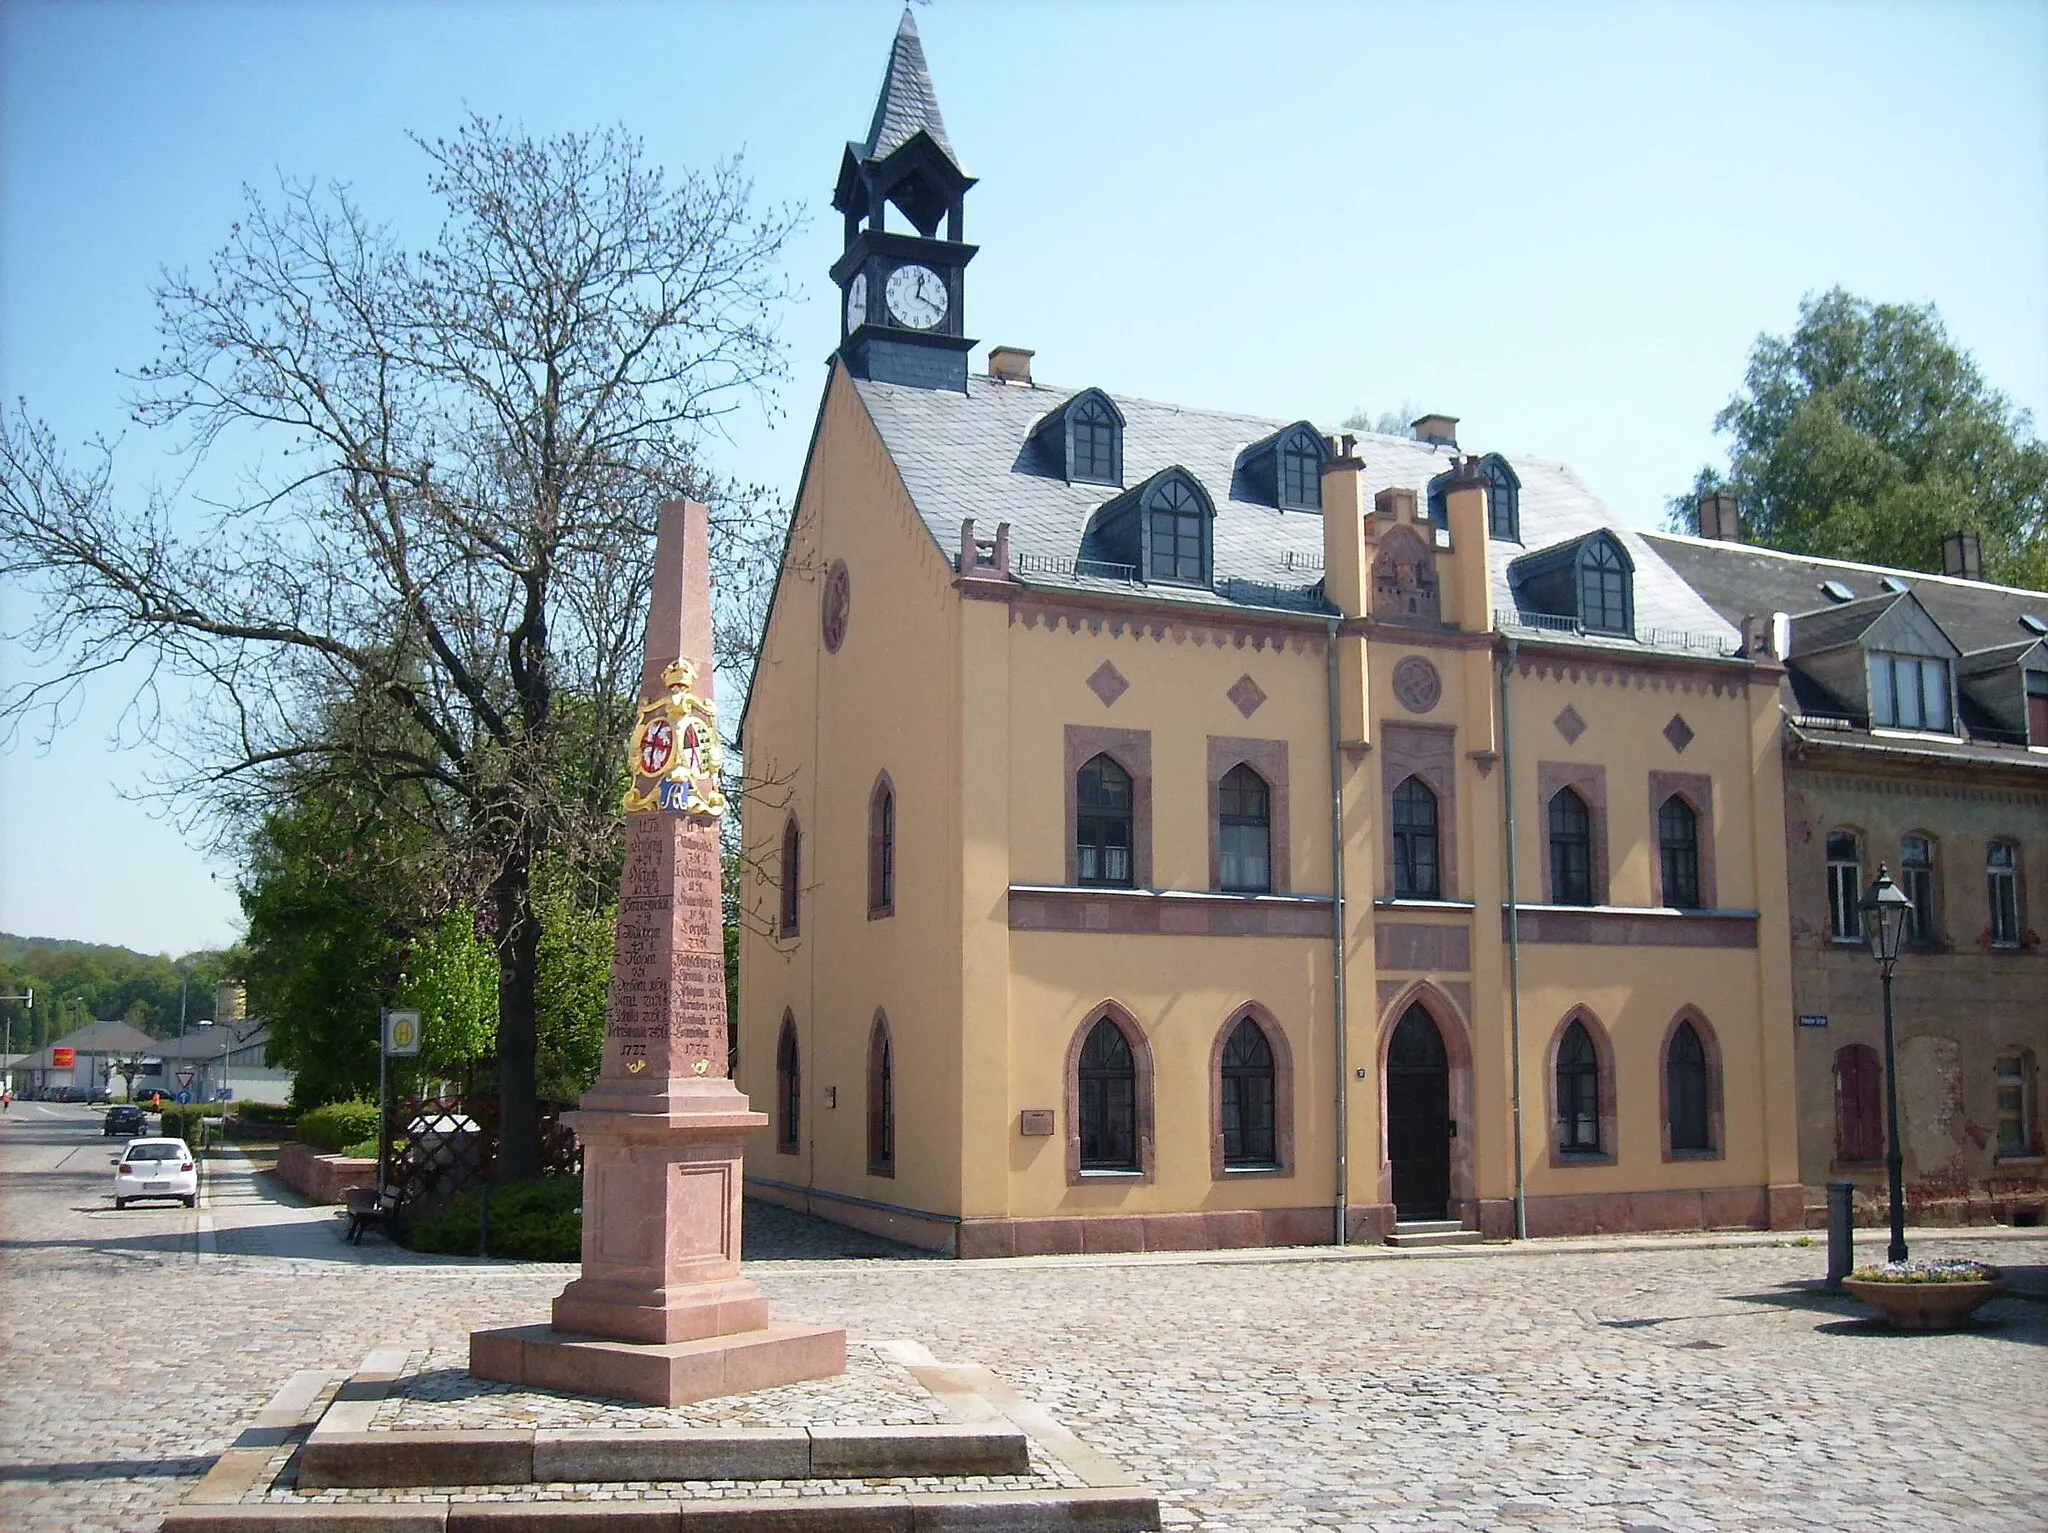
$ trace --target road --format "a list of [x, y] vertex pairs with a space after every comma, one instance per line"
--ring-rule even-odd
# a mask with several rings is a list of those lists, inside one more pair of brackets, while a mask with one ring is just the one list
[[[2005, 1265], [2020, 1291], [1994, 1302], [1978, 1330], [1949, 1336], [1897, 1336], [1867, 1326], [1853, 1302], [1809, 1290], [1824, 1257], [1816, 1245], [1638, 1242], [1607, 1249], [1565, 1242], [1472, 1255], [1363, 1255], [1356, 1259], [1112, 1257], [967, 1264], [862, 1255], [876, 1247], [749, 1212], [791, 1258], [749, 1263], [780, 1318], [834, 1321], [855, 1340], [914, 1339], [944, 1361], [983, 1363], [1160, 1492], [1169, 1528], [1708, 1530], [1967, 1529], [2006, 1533], [2048, 1526], [2048, 1242], [2029, 1233], [1919, 1241], [1921, 1252], [1980, 1255]], [[237, 1158], [217, 1164], [200, 1207], [110, 1208], [111, 1147], [90, 1108], [18, 1102], [0, 1129], [0, 1524], [15, 1533], [150, 1529], [281, 1382], [302, 1368], [348, 1369], [375, 1345], [458, 1358], [469, 1329], [538, 1319], [572, 1268], [412, 1256], [376, 1240], [345, 1247], [331, 1211], [303, 1208]]]

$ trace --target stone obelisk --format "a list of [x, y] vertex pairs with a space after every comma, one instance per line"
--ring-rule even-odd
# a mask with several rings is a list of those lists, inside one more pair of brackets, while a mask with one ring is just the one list
[[471, 1333], [470, 1372], [478, 1377], [668, 1405], [836, 1374], [844, 1371], [844, 1332], [830, 1327], [770, 1323], [766, 1300], [740, 1270], [743, 1158], [746, 1136], [767, 1124], [729, 1078], [721, 900], [719, 745], [713, 708], [706, 508], [691, 501], [662, 506], [626, 808], [626, 849], [600, 1075], [568, 1121], [584, 1146], [581, 1273], [554, 1302], [552, 1324]]

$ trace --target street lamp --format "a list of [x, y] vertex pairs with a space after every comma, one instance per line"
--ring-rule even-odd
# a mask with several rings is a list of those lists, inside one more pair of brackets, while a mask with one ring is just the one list
[[1886, 1261], [1896, 1263], [1907, 1261], [1908, 1253], [1904, 1233], [1903, 1165], [1899, 1123], [1892, 989], [1893, 973], [1913, 901], [1893, 883], [1884, 864], [1858, 905], [1864, 921], [1869, 950], [1881, 967], [1884, 1032], [1884, 1065], [1887, 1112], [1887, 1167], [1890, 1209], [1890, 1240]]

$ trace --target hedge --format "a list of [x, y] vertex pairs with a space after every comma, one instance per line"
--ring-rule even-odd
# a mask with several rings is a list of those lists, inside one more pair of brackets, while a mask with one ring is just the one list
[[[557, 1176], [490, 1187], [488, 1256], [555, 1262], [576, 1262], [581, 1254], [582, 1178]], [[415, 1251], [473, 1256], [479, 1254], [479, 1227], [483, 1195], [476, 1190], [459, 1193], [443, 1210], [415, 1221], [399, 1233], [403, 1242]]]
[[183, 1138], [190, 1144], [197, 1136], [200, 1119], [220, 1119], [223, 1111], [222, 1104], [210, 1103], [178, 1104], [167, 1101], [160, 1111], [158, 1133], [164, 1137]]
[[297, 1139], [333, 1154], [367, 1139], [375, 1140], [378, 1130], [379, 1110], [375, 1103], [364, 1101], [351, 1101], [330, 1104], [300, 1115], [296, 1125]]

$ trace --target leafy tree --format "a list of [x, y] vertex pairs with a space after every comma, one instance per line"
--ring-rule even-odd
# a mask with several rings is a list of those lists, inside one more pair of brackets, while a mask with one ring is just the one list
[[[46, 427], [16, 412], [0, 420], [0, 567], [40, 597], [22, 639], [53, 671], [7, 696], [5, 718], [51, 711], [90, 673], [137, 654], [194, 684], [204, 706], [172, 747], [196, 768], [182, 784], [219, 823], [243, 826], [268, 814], [284, 780], [294, 796], [349, 793], [447, 847], [451, 889], [473, 900], [498, 962], [497, 1057], [507, 1179], [538, 1171], [539, 954], [547, 937], [534, 883], [547, 858], [604, 862], [618, 842], [617, 755], [636, 701], [655, 507], [680, 494], [709, 502], [721, 661], [737, 662], [779, 539], [762, 494], [719, 482], [701, 462], [697, 442], [720, 414], [766, 392], [785, 367], [770, 314], [786, 289], [777, 269], [792, 215], [752, 210], [750, 188], [734, 163], [670, 182], [622, 132], [536, 138], [475, 118], [450, 140], [419, 141], [444, 217], [434, 241], [409, 252], [339, 187], [286, 183], [271, 200], [256, 196], [203, 277], [170, 276], [158, 290], [163, 354], [139, 375], [138, 420], [183, 432], [192, 454], [234, 452], [238, 471], [228, 504], [124, 504], [103, 447], [78, 468]], [[350, 983], [328, 1006], [369, 1006], [400, 944], [342, 891], [278, 871], [278, 914]], [[368, 943], [358, 950], [312, 928], [315, 913]], [[322, 1004], [309, 990], [279, 990], [309, 1020]], [[268, 875], [257, 878], [258, 908], [270, 922]], [[285, 988], [291, 964], [266, 976]]]
[[2022, 585], [2048, 585], [2048, 445], [2032, 435], [2032, 417], [1986, 383], [1970, 356], [1951, 342], [1933, 305], [1874, 304], [1837, 288], [1803, 301], [1791, 336], [1760, 335], [1751, 351], [1744, 387], [1715, 417], [1716, 430], [1731, 437], [1729, 471], [1702, 468], [1690, 494], [1667, 503], [1667, 523], [1677, 531], [1697, 531], [1696, 497], [1710, 489], [1731, 488], [1741, 503], [1746, 539], [1786, 551], [1940, 571], [1942, 534], [1961, 528], [1979, 533], [1986, 578]]
[[421, 1011], [422, 1031], [419, 1069], [431, 1074], [449, 1077], [493, 1056], [497, 1026], [497, 960], [490, 944], [478, 935], [475, 908], [464, 902], [453, 907], [413, 945], [406, 980], [398, 990], [403, 1006]]
[[1341, 429], [1405, 437], [1410, 435], [1413, 422], [1423, 414], [1423, 409], [1408, 398], [1396, 409], [1383, 411], [1373, 414], [1361, 406], [1354, 408], [1350, 415], [1340, 422]]

